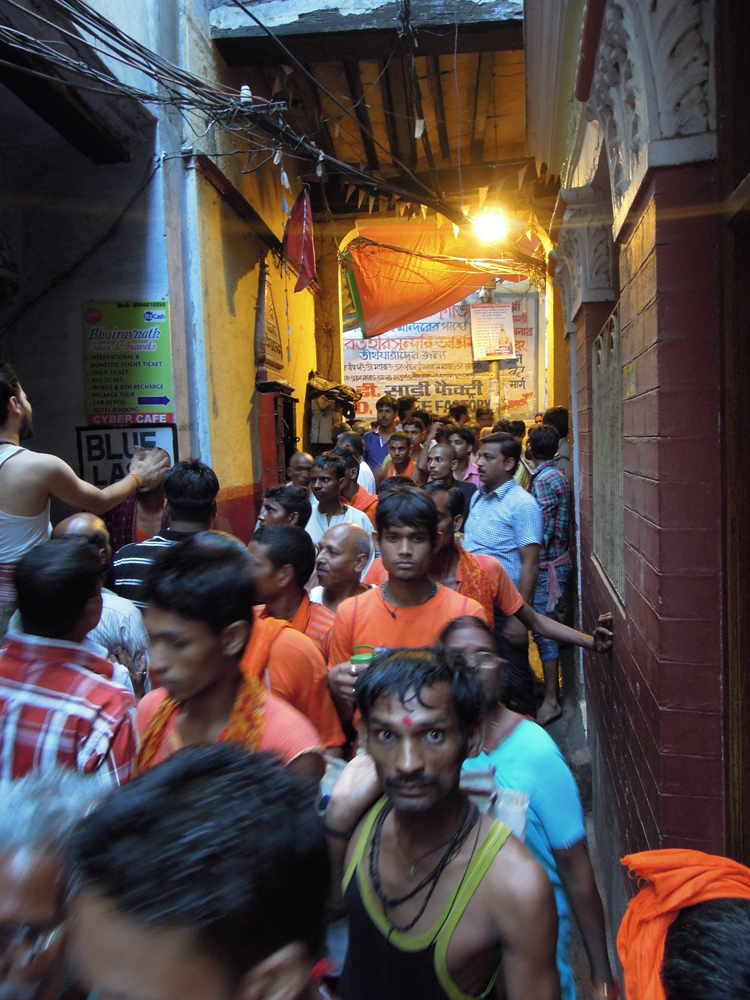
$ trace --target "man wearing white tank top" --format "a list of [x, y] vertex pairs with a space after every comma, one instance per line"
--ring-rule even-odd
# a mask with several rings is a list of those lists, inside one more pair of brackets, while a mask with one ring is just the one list
[[54, 455], [32, 453], [19, 444], [32, 436], [33, 430], [31, 406], [14, 370], [8, 363], [0, 361], [0, 638], [4, 637], [8, 622], [16, 606], [13, 576], [15, 566], [25, 553], [48, 538], [50, 532], [49, 513], [51, 496], [95, 514], [101, 514], [120, 503], [138, 487], [158, 485], [169, 463], [167, 453], [161, 449], [146, 450], [138, 447], [125, 478], [101, 490], [80, 479], [66, 463]]

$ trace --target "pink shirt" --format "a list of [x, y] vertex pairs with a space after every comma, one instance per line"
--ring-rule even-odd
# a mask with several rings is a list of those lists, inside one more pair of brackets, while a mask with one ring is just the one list
[[457, 470], [454, 470], [454, 478], [455, 478], [474, 485], [479, 489], [482, 484], [479, 474], [478, 467], [469, 461], [465, 475], [462, 477], [459, 475]]

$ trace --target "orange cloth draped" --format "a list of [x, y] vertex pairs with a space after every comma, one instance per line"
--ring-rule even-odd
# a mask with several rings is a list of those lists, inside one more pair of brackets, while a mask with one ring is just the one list
[[458, 573], [461, 578], [460, 593], [472, 598], [483, 606], [489, 623], [493, 623], [494, 607], [494, 591], [489, 577], [475, 556], [457, 545], [459, 556]]
[[635, 875], [647, 883], [630, 903], [621, 923], [617, 938], [618, 953], [623, 966], [625, 994], [629, 1000], [666, 1000], [660, 977], [667, 931], [681, 908], [709, 900], [723, 898], [750, 898], [750, 870], [731, 859], [686, 849], [663, 849], [630, 855], [620, 859]]
[[[263, 730], [263, 712], [266, 693], [259, 679], [243, 672], [241, 682], [228, 723], [218, 738], [218, 742], [228, 742], [237, 743], [249, 751], [257, 750], [261, 741]], [[145, 731], [140, 749], [136, 757], [133, 773], [136, 776], [149, 768], [157, 755], [166, 732], [172, 718], [180, 709], [180, 702], [168, 696], [157, 708]]]
[[538, 271], [543, 262], [531, 258], [535, 242], [524, 238], [518, 247], [511, 243], [488, 244], [470, 232], [463, 230], [455, 238], [451, 224], [437, 226], [433, 219], [420, 224], [360, 227], [358, 234], [343, 250], [348, 282], [363, 337], [370, 338], [434, 314], [456, 303], [485, 284], [490, 276], [501, 275], [507, 280], [525, 280], [531, 268]]

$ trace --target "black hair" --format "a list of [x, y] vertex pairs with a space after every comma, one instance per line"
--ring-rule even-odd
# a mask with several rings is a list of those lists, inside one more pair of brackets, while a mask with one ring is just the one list
[[148, 570], [144, 583], [144, 599], [165, 611], [172, 612], [184, 618], [204, 622], [216, 636], [229, 625], [237, 621], [253, 622], [253, 605], [258, 602], [250, 557], [242, 543], [231, 535], [212, 530], [194, 534], [160, 552]]
[[418, 401], [416, 397], [412, 395], [398, 397], [397, 408], [398, 414], [400, 419], [403, 419], [403, 415], [416, 406]]
[[470, 628], [476, 628], [483, 632], [491, 641], [494, 649], [497, 651], [497, 641], [493, 631], [484, 620], [478, 617], [470, 615], [463, 615], [451, 621], [444, 629], [439, 638], [439, 643], [447, 643], [450, 638], [455, 632]]
[[345, 446], [352, 448], [360, 459], [364, 453], [364, 442], [361, 435], [353, 431], [345, 431], [338, 436], [337, 441], [337, 449], [341, 449]]
[[396, 412], [398, 408], [398, 400], [392, 395], [386, 394], [379, 398], [376, 403], [376, 410], [381, 407], [387, 406], [391, 408]]
[[311, 537], [303, 528], [289, 524], [261, 526], [252, 536], [252, 541], [265, 546], [267, 556], [275, 571], [286, 565], [290, 565], [293, 569], [295, 582], [299, 588], [304, 588], [315, 567], [316, 549]]
[[543, 424], [549, 424], [556, 428], [561, 439], [566, 438], [569, 431], [569, 414], [567, 408], [563, 406], [554, 406], [549, 408], [544, 412], [543, 419]]
[[0, 423], [4, 423], [7, 417], [10, 399], [14, 397], [18, 398], [21, 390], [20, 382], [15, 371], [9, 363], [4, 361], [0, 361]]
[[559, 442], [559, 438], [557, 430], [551, 425], [542, 424], [535, 427], [530, 431], [528, 444], [531, 450], [532, 457], [536, 460], [543, 461], [549, 460], [554, 458], [558, 448]]
[[218, 479], [213, 469], [196, 459], [190, 458], [183, 461], [178, 461], [164, 476], [164, 490], [170, 518], [174, 520], [184, 520], [192, 522], [208, 522], [212, 516], [215, 500], [220, 488]]
[[15, 568], [14, 579], [23, 631], [32, 635], [55, 639], [64, 639], [77, 624], [84, 612], [88, 601], [99, 592], [102, 564], [98, 549], [84, 536], [67, 535], [37, 545], [22, 556]]
[[510, 421], [505, 418], [500, 418], [493, 426], [492, 430], [493, 434], [498, 433], [510, 433]]
[[266, 753], [250, 754], [238, 746], [222, 742], [209, 747], [187, 747], [121, 788], [79, 824], [67, 852], [71, 894], [90, 888], [113, 903], [118, 910], [149, 927], [185, 929], [194, 935], [199, 950], [218, 961], [236, 985], [253, 966], [290, 943], [302, 941], [314, 956], [321, 943], [324, 910], [330, 873], [324, 834], [317, 814], [314, 789]]
[[452, 420], [442, 421], [440, 427], [436, 432], [434, 439], [437, 444], [442, 444], [447, 443], [450, 435], [451, 434], [458, 429], [458, 425]]
[[468, 407], [464, 404], [455, 404], [449, 408], [449, 416], [454, 419], [457, 420], [464, 416], [468, 417], [469, 413]]
[[325, 469], [330, 469], [334, 471], [336, 478], [341, 479], [345, 477], [346, 470], [346, 466], [340, 454], [332, 451], [323, 453], [315, 458], [312, 464], [312, 468]]
[[490, 408], [482, 407], [476, 408], [475, 416], [477, 419], [483, 416], [488, 415], [494, 417], [494, 411]]
[[661, 978], [667, 1000], [748, 1000], [750, 996], [750, 900], [745, 898], [718, 898], [683, 908], [667, 931], [661, 973]]
[[351, 471], [355, 469], [359, 472], [360, 464], [354, 449], [346, 445], [338, 445], [334, 451], [335, 454], [341, 458], [347, 471]]
[[512, 476], [520, 461], [521, 451], [521, 443], [509, 433], [494, 433], [483, 438], [481, 443], [482, 447], [489, 445], [499, 444], [501, 452], [504, 458], [511, 458], [515, 459], [515, 464], [511, 473]]
[[406, 426], [410, 424], [414, 424], [419, 429], [423, 431], [425, 430], [425, 425], [422, 419], [414, 413], [411, 413], [403, 422], [403, 426]]
[[430, 481], [421, 488], [424, 492], [431, 496], [438, 492], [446, 492], [448, 496], [446, 504], [449, 512], [454, 518], [464, 513], [464, 499], [463, 494], [459, 488], [446, 486], [442, 481]]
[[380, 496], [375, 515], [378, 535], [393, 526], [416, 528], [424, 527], [428, 532], [432, 543], [437, 537], [439, 515], [434, 501], [419, 488], [409, 488], [392, 490]]
[[469, 427], [469, 425], [451, 427], [445, 434], [445, 438], [450, 438], [450, 436], [455, 435], [459, 436], [464, 441], [472, 447], [474, 447], [476, 443], [475, 435]]
[[376, 491], [379, 498], [392, 491], [398, 489], [419, 489], [411, 476], [407, 476], [395, 475], [394, 476], [383, 479], [377, 487]]
[[278, 485], [266, 489], [263, 495], [264, 499], [274, 500], [280, 504], [288, 515], [297, 513], [299, 526], [304, 528], [308, 522], [312, 512], [312, 506], [308, 489], [298, 488], [289, 485]]
[[421, 692], [440, 683], [447, 683], [462, 735], [465, 741], [480, 725], [485, 699], [482, 686], [474, 670], [470, 668], [461, 653], [441, 647], [400, 648], [380, 653], [357, 679], [354, 690], [357, 704], [365, 723], [369, 723], [371, 710], [377, 700], [395, 694], [403, 704], [408, 697], [415, 697], [422, 705]]
[[515, 438], [521, 438], [525, 436], [526, 432], [526, 426], [524, 420], [511, 420], [509, 423], [509, 431]]
[[433, 419], [429, 412], [422, 410], [415, 410], [412, 414], [412, 418], [417, 418], [421, 420], [423, 425], [423, 429], [428, 429], [431, 425]]
[[401, 441], [405, 443], [408, 448], [411, 444], [411, 440], [408, 434], [402, 431], [395, 431], [390, 436], [389, 441]]

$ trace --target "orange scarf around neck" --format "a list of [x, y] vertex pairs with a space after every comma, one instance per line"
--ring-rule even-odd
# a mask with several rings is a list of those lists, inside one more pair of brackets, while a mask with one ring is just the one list
[[664, 849], [629, 855], [620, 860], [631, 869], [631, 875], [646, 882], [629, 905], [621, 923], [617, 938], [617, 949], [623, 967], [625, 994], [629, 1000], [666, 1000], [660, 976], [667, 931], [681, 909], [704, 901], [722, 898], [750, 898], [750, 869], [730, 859], [687, 849]]
[[471, 598], [481, 604], [487, 616], [487, 621], [492, 625], [494, 612], [494, 594], [490, 579], [480, 563], [475, 556], [458, 545], [456, 547], [459, 553], [458, 574], [461, 578], [458, 588], [459, 593], [463, 596]]
[[[266, 696], [266, 692], [260, 678], [264, 671], [272, 643], [284, 628], [290, 627], [287, 622], [274, 619], [256, 619], [252, 625], [251, 635], [240, 664], [242, 679], [227, 725], [220, 735], [218, 742], [236, 742], [250, 751], [258, 750], [263, 734], [263, 712]], [[158, 707], [146, 727], [134, 765], [134, 777], [151, 766], [160, 748], [171, 720], [179, 712], [181, 704], [176, 700], [168, 696]]]

